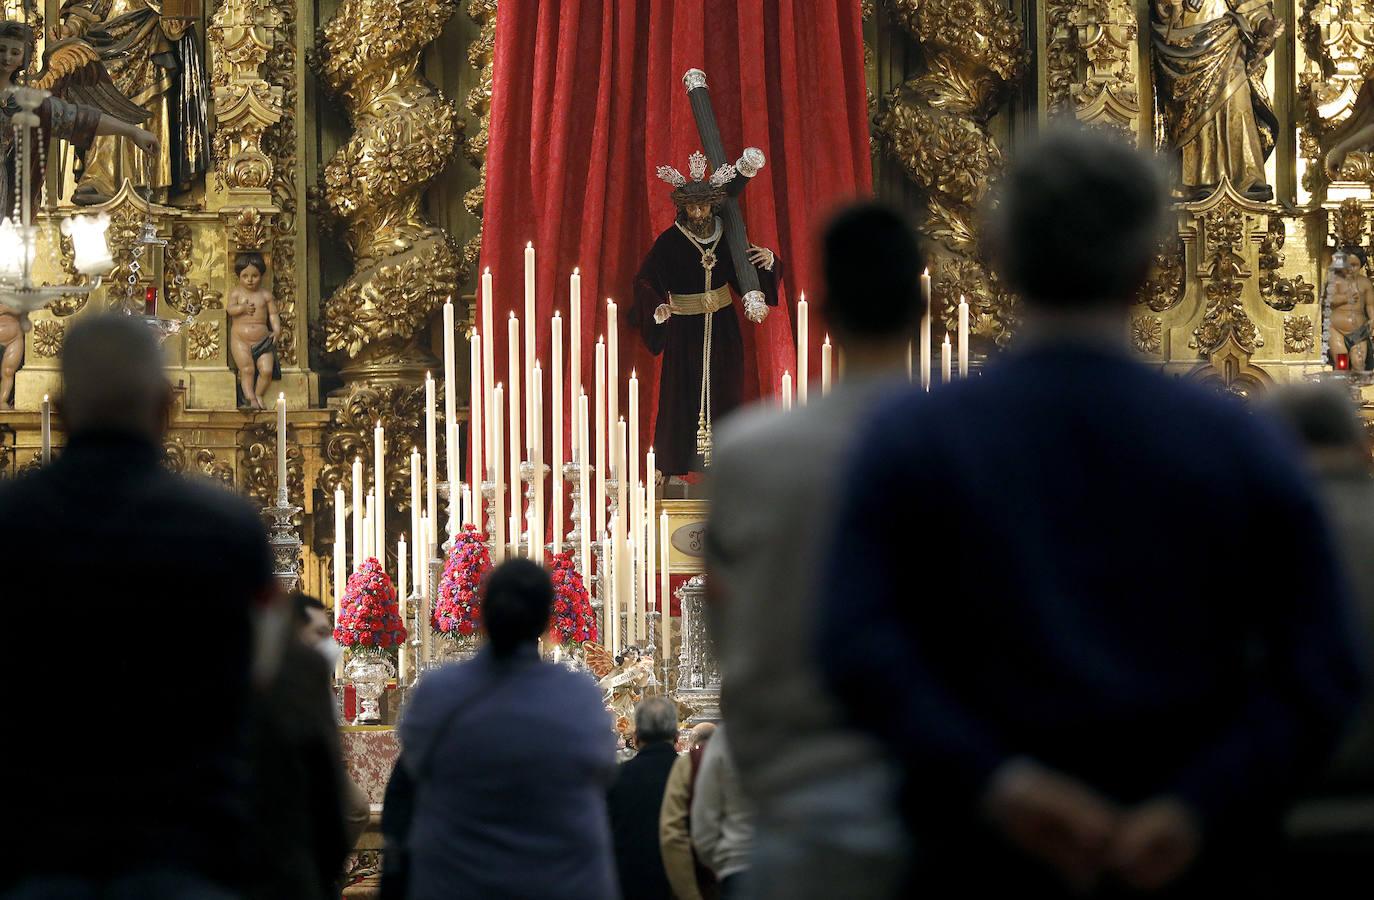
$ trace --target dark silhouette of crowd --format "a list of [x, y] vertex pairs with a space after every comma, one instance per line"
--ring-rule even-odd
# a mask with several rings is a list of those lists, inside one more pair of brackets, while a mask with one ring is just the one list
[[[721, 423], [714, 452], [705, 551], [711, 633], [722, 672], [724, 723], [687, 729], [667, 696], [647, 696], [636, 708], [632, 757], [621, 764], [600, 689], [586, 674], [540, 658], [555, 594], [543, 567], [515, 559], [491, 572], [481, 590], [484, 643], [474, 659], [425, 673], [408, 697], [398, 730], [402, 749], [382, 805], [382, 897], [627, 899], [943, 897], [1244, 898], [1364, 896], [1374, 883], [1374, 719], [1365, 672], [1374, 635], [1374, 490], [1369, 433], [1343, 381], [1294, 383], [1250, 403], [1137, 362], [1124, 343], [1128, 319], [1168, 223], [1166, 179], [1151, 158], [1093, 132], [1055, 127], [1018, 151], [988, 207], [983, 255], [1022, 304], [1015, 343], [968, 378], [927, 391], [908, 379], [909, 342], [925, 310], [922, 248], [899, 212], [868, 202], [838, 212], [823, 235], [826, 319], [846, 361], [833, 391], [791, 411], [760, 403]], [[328, 611], [315, 599], [278, 590], [259, 512], [226, 492], [169, 475], [159, 463], [170, 395], [156, 341], [135, 318], [93, 315], [71, 326], [63, 353], [65, 450], [53, 464], [0, 485], [0, 519], [15, 725], [1, 744], [15, 812], [0, 898], [123, 900], [339, 897], [344, 863], [372, 811], [343, 768], [332, 694]]]

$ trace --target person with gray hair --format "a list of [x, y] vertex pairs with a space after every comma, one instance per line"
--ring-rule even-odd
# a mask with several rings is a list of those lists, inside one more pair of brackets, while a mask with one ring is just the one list
[[640, 702], [635, 710], [635, 742], [638, 751], [634, 757], [621, 765], [607, 795], [615, 859], [622, 895], [627, 900], [669, 900], [673, 897], [659, 845], [659, 815], [669, 774], [677, 758], [675, 748], [679, 723], [677, 705], [663, 696], [651, 696]]
[[[1261, 408], [1289, 426], [1301, 443], [1319, 489], [1330, 527], [1352, 588], [1368, 676], [1374, 669], [1374, 510], [1374, 488], [1369, 431], [1351, 399], [1348, 386], [1344, 382], [1294, 383], [1273, 390]], [[1289, 845], [1288, 876], [1290, 895], [1337, 896], [1368, 873], [1374, 854], [1374, 705], [1368, 699], [1324, 775], [1312, 784], [1286, 818], [1285, 829]]]
[[[162, 350], [141, 320], [100, 314], [78, 320], [69, 329], [62, 356], [63, 389], [57, 404], [67, 439], [51, 464], [0, 485], [0, 544], [9, 562], [2, 573], [9, 628], [24, 638], [12, 642], [13, 665], [35, 676], [26, 687], [26, 740], [5, 742], [0, 758], [5, 771], [23, 773], [11, 786], [20, 809], [33, 811], [11, 844], [16, 854], [0, 880], [3, 896], [47, 897], [59, 883], [78, 896], [217, 898], [238, 887], [253, 868], [246, 852], [253, 831], [244, 806], [254, 625], [278, 597], [265, 530], [256, 508], [207, 480], [170, 474], [161, 464], [171, 389], [162, 371]], [[116, 650], [53, 661], [53, 644], [42, 635], [74, 635]], [[88, 702], [101, 684], [135, 686], [136, 710], [126, 702]]]

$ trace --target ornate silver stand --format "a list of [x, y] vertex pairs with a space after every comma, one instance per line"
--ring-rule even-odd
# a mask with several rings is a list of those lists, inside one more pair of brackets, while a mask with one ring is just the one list
[[681, 604], [680, 652], [678, 659], [678, 681], [672, 698], [694, 709], [686, 723], [688, 727], [702, 721], [716, 721], [721, 718], [720, 703], [721, 678], [713, 645], [706, 627], [704, 607], [706, 576], [702, 574], [693, 577], [681, 585], [675, 593]]
[[303, 509], [291, 505], [286, 495], [278, 493], [277, 504], [263, 509], [273, 520], [270, 530], [269, 542], [274, 562], [273, 574], [280, 582], [284, 591], [288, 593], [297, 589], [300, 579], [300, 553], [302, 544], [292, 520]]
[[[531, 518], [533, 509], [534, 493], [534, 464], [527, 460], [522, 462], [520, 467], [522, 483], [525, 487], [522, 493], [524, 504], [521, 514], [522, 533], [514, 538], [513, 543], [517, 544], [517, 553], [528, 558], [532, 555], [531, 529], [532, 525]], [[551, 472], [551, 467], [547, 465], [541, 465], [541, 477], [545, 477]]]
[[582, 524], [580, 504], [581, 499], [580, 480], [582, 465], [576, 461], [563, 464], [563, 480], [571, 505], [570, 521], [571, 527], [563, 539], [563, 548], [573, 550], [579, 572], [585, 576], [589, 573], [580, 571], [587, 565], [580, 558], [583, 522]]

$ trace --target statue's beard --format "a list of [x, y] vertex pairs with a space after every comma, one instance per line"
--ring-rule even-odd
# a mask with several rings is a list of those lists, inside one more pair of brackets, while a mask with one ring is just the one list
[[714, 212], [700, 220], [692, 219], [684, 212], [679, 213], [678, 219], [686, 229], [698, 238], [706, 239], [710, 237], [714, 229], [715, 217]]

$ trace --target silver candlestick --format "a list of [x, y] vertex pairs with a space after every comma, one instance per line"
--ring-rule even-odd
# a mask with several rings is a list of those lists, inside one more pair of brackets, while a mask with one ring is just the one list
[[289, 593], [297, 589], [300, 579], [300, 555], [302, 543], [293, 523], [293, 518], [303, 510], [291, 504], [285, 492], [278, 492], [276, 505], [267, 507], [263, 510], [274, 520], [270, 528], [269, 543], [274, 561], [273, 575], [281, 584], [284, 591]]

